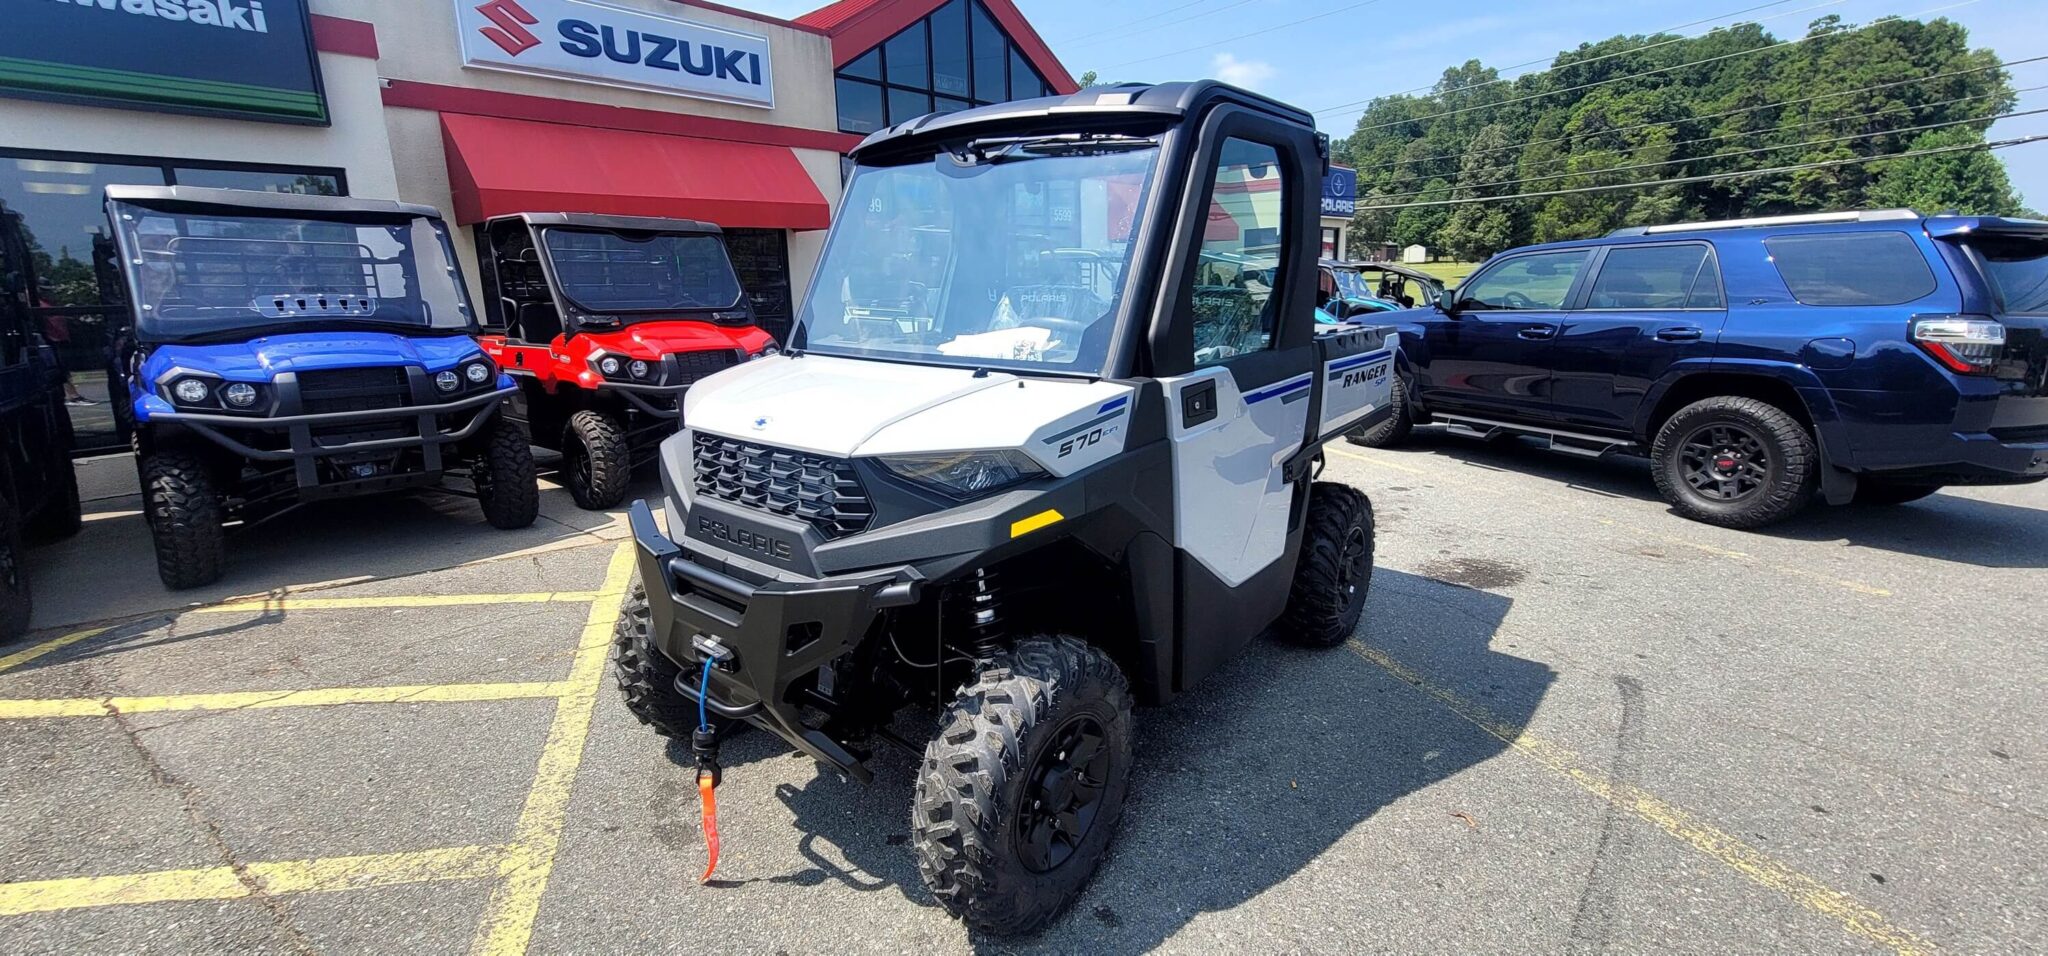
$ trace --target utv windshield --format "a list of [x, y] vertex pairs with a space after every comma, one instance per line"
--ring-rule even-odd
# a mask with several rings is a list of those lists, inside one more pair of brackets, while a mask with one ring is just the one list
[[246, 214], [245, 210], [162, 208], [120, 202], [112, 206], [125, 253], [123, 266], [137, 313], [137, 330], [145, 340], [170, 341], [220, 336], [232, 332], [373, 328], [401, 333], [454, 334], [473, 330], [473, 322], [448, 243], [433, 221], [421, 217], [365, 215], [336, 219]]
[[1153, 141], [1118, 138], [1102, 141], [1062, 138], [1056, 141], [1009, 141], [908, 165], [860, 168], [850, 184], [802, 313], [798, 344], [816, 353], [967, 367], [1101, 374], [1123, 300], [1133, 227], [1145, 205], [1158, 151]]
[[1353, 270], [1340, 268], [1332, 270], [1339, 290], [1346, 298], [1374, 298], [1374, 292], [1359, 272]]
[[1989, 277], [1996, 287], [2007, 314], [2037, 315], [2048, 314], [2048, 239], [1982, 235], [1968, 241], [1968, 245], [1979, 254]]
[[670, 313], [678, 311], [733, 308], [740, 300], [741, 289], [721, 239], [714, 235], [555, 228], [544, 229], [543, 239], [556, 280], [564, 295], [578, 308], [589, 313]]

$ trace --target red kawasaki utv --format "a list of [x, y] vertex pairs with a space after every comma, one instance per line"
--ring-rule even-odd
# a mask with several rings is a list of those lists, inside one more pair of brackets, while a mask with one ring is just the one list
[[654, 459], [659, 441], [676, 431], [682, 393], [699, 378], [777, 350], [773, 338], [758, 327], [731, 265], [719, 226], [697, 221], [559, 213], [528, 213], [490, 219], [479, 228], [479, 252], [488, 330], [481, 340], [484, 350], [522, 384], [509, 409], [514, 419], [527, 425], [534, 444], [563, 454], [563, 475], [577, 505], [587, 509], [606, 509], [623, 501], [631, 469]]

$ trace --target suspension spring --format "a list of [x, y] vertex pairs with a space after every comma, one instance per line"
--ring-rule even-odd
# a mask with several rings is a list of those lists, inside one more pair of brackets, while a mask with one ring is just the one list
[[967, 595], [968, 633], [968, 645], [976, 658], [984, 661], [993, 659], [1004, 650], [1003, 601], [999, 576], [986, 569], [978, 569], [963, 585]]

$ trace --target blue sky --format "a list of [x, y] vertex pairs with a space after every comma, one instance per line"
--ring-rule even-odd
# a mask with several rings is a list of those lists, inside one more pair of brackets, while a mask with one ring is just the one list
[[[1762, 0], [1466, 0], [1441, 16], [1442, 7], [1400, 0], [1016, 0], [1074, 75], [1093, 69], [1108, 79], [1153, 81], [1218, 76], [1314, 110], [1429, 85], [1445, 67], [1472, 57], [1511, 73], [1542, 68], [1543, 62], [1510, 71], [1507, 66], [1546, 59], [1579, 43], [1623, 33], [1647, 33], [1764, 4]], [[2005, 60], [2048, 55], [2048, 17], [2042, 16], [2041, 0], [1790, 0], [1748, 14], [1780, 37], [1801, 35], [1808, 21], [1833, 12], [1856, 24], [1889, 14], [1949, 17], [1968, 28], [1974, 45], [1991, 47]], [[2048, 141], [2001, 151], [2017, 187], [2032, 207], [2048, 212]], [[731, 5], [791, 17], [823, 4], [826, 0], [726, 0]], [[2048, 133], [2048, 114], [2003, 121], [1991, 131], [1994, 138]], [[2048, 61], [2013, 68], [2015, 87], [2048, 85]], [[1320, 112], [1320, 124], [1336, 137], [1350, 133], [1357, 112]], [[2020, 109], [2048, 108], [2048, 90], [2022, 94]], [[1695, 35], [1734, 20], [1720, 19], [1677, 31]]]

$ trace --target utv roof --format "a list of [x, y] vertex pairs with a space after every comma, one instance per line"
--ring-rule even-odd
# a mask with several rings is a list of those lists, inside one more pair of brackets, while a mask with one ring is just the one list
[[1216, 103], [1229, 102], [1314, 128], [1314, 116], [1306, 111], [1259, 94], [1212, 80], [1151, 85], [1135, 83], [1090, 87], [1068, 95], [1012, 101], [950, 113], [929, 114], [871, 133], [851, 154], [857, 160], [885, 153], [930, 148], [930, 144], [972, 136], [1012, 133], [1063, 132], [1092, 125], [1114, 128], [1150, 123], [1165, 125], [1196, 115]]
[[559, 212], [547, 213], [529, 212], [492, 217], [492, 222], [518, 218], [531, 226], [562, 226], [613, 230], [689, 233], [722, 234], [722, 228], [717, 224], [703, 221], [654, 217], [622, 216]]
[[180, 203], [241, 208], [269, 212], [297, 212], [343, 214], [373, 214], [441, 218], [440, 212], [432, 206], [386, 200], [306, 195], [263, 191], [179, 186], [172, 187], [123, 185], [105, 186], [105, 196], [110, 201], [149, 203]]
[[1414, 279], [1432, 284], [1444, 285], [1444, 280], [1428, 273], [1400, 264], [1382, 261], [1366, 260], [1357, 260], [1344, 263], [1347, 267], [1361, 271], [1379, 271]]

